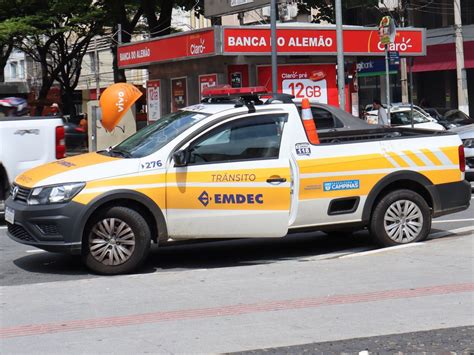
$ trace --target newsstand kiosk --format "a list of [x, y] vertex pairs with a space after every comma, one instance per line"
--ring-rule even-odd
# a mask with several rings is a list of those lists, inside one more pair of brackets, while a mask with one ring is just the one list
[[[118, 50], [118, 62], [120, 68], [147, 68], [149, 72], [149, 80], [147, 84], [148, 121], [155, 121], [162, 115], [199, 102], [203, 88], [224, 84], [234, 87], [265, 86], [271, 92], [271, 59], [270, 26], [263, 26], [215, 27], [170, 35], [165, 37], [121, 45]], [[324, 26], [305, 23], [281, 24], [277, 27], [278, 61], [278, 91], [294, 95], [297, 101], [307, 96], [311, 101], [338, 106], [336, 72], [336, 63], [337, 47], [335, 26]], [[357, 87], [353, 81], [358, 56], [384, 56], [384, 46], [379, 42], [378, 29], [365, 27], [345, 26], [343, 30], [346, 79], [346, 110], [354, 113], [357, 109]], [[426, 52], [426, 35], [424, 29], [414, 28], [398, 29], [395, 41], [388, 50], [399, 52], [400, 56], [423, 56]]]

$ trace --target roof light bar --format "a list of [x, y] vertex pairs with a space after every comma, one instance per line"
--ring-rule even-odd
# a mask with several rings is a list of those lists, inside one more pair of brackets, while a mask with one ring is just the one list
[[263, 86], [233, 88], [229, 85], [224, 85], [222, 86], [218, 86], [207, 88], [202, 91], [202, 95], [205, 97], [213, 97], [234, 96], [243, 96], [264, 94], [268, 93], [267, 89]]

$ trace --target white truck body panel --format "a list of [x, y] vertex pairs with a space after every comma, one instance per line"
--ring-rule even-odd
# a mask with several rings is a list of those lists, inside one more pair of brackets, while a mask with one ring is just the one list
[[56, 159], [56, 127], [63, 126], [62, 118], [36, 117], [25, 118], [19, 117], [4, 117], [0, 119], [0, 163], [5, 168], [8, 178], [9, 183], [12, 183], [17, 176], [25, 171], [35, 167], [52, 161]]

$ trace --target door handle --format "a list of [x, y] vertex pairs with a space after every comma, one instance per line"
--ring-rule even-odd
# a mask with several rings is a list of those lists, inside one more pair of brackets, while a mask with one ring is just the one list
[[274, 184], [278, 184], [286, 182], [288, 180], [285, 178], [281, 178], [283, 177], [274, 176], [276, 177], [271, 177], [266, 180], [268, 182], [266, 183]]

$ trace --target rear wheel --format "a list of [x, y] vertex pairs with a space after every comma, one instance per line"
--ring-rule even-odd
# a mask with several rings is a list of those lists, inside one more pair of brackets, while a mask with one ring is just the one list
[[371, 234], [377, 243], [383, 246], [391, 246], [416, 242], [426, 239], [431, 228], [431, 219], [430, 208], [424, 199], [416, 192], [409, 190], [397, 190], [386, 194], [377, 204], [373, 212], [370, 225]]
[[144, 262], [149, 251], [151, 242], [151, 234], [146, 220], [135, 210], [124, 207], [114, 207], [100, 211], [95, 218], [92, 219], [84, 235], [83, 246], [83, 259], [88, 268], [95, 272], [102, 274], [120, 274], [130, 272], [134, 270]]

